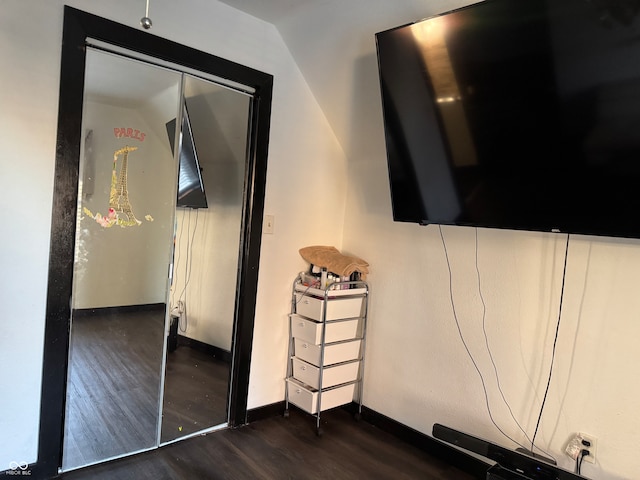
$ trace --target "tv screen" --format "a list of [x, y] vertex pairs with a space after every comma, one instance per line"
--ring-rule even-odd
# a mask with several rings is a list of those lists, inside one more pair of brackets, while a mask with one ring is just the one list
[[393, 213], [395, 221], [465, 225], [615, 236], [640, 237], [640, 22], [637, 2], [604, 0], [488, 0], [480, 3], [376, 34], [376, 39]]
[[[177, 201], [176, 206], [180, 208], [207, 208], [208, 205], [201, 172], [201, 168], [193, 135], [190, 120], [186, 106], [184, 105], [182, 120], [182, 142], [179, 157], [179, 168], [177, 192]], [[174, 146], [176, 118], [166, 123], [166, 127], [172, 151], [174, 151]]]

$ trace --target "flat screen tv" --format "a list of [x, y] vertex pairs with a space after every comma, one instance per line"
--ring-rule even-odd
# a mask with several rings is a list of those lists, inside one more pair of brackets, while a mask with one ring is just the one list
[[[177, 193], [177, 201], [176, 206], [179, 208], [189, 208], [196, 209], [208, 207], [206, 194], [202, 176], [202, 168], [197, 154], [197, 150], [191, 126], [190, 118], [185, 103], [183, 111], [181, 135], [182, 133], [182, 142], [179, 157], [179, 167]], [[172, 151], [174, 150], [176, 118], [166, 123], [167, 132]]]
[[638, 2], [622, 2], [614, 0], [488, 0], [460, 9], [376, 34], [376, 39], [393, 215], [395, 221], [464, 225], [640, 238], [640, 18]]

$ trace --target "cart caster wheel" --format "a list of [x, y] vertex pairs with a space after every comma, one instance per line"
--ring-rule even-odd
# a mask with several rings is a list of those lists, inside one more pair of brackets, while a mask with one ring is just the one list
[[320, 437], [323, 435], [323, 431], [322, 428], [317, 428], [316, 430], [316, 434], [319, 438]]
[[358, 422], [361, 420], [361, 414], [359, 413], [355, 413], [354, 416], [355, 421]]
[[285, 418], [289, 418], [289, 410], [285, 410], [283, 414], [284, 419]]

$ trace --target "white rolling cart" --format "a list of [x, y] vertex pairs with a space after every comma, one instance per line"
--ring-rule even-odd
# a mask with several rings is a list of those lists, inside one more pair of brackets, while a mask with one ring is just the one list
[[290, 403], [316, 417], [316, 434], [321, 436], [320, 418], [322, 412], [354, 401], [354, 393], [359, 406], [355, 418], [360, 419], [362, 407], [365, 343], [369, 288], [365, 281], [331, 283], [324, 289], [310, 287], [302, 284], [302, 274], [293, 282], [291, 312], [289, 316], [289, 346], [285, 395], [285, 409], [284, 416], [288, 417]]

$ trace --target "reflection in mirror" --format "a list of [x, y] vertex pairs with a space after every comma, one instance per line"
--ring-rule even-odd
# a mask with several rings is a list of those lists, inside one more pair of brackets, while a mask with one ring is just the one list
[[[228, 398], [233, 329], [235, 315], [244, 194], [251, 99], [248, 95], [196, 77], [185, 75], [184, 86], [185, 107], [189, 122], [183, 122], [182, 153], [191, 151], [199, 166], [207, 202], [178, 200], [174, 273], [171, 291], [171, 319], [168, 343], [161, 442], [165, 442], [225, 423], [228, 419]], [[190, 159], [181, 153], [181, 163]], [[184, 131], [190, 124], [191, 132]], [[179, 208], [188, 204], [191, 208]], [[207, 208], [194, 208], [199, 205]]]
[[165, 128], [166, 121], [175, 116], [179, 104], [181, 76], [176, 72], [89, 48], [87, 54], [83, 120], [82, 128], [84, 143], [81, 156], [72, 301], [72, 311], [62, 467], [64, 471], [157, 446], [169, 267], [172, 256], [177, 168]]

